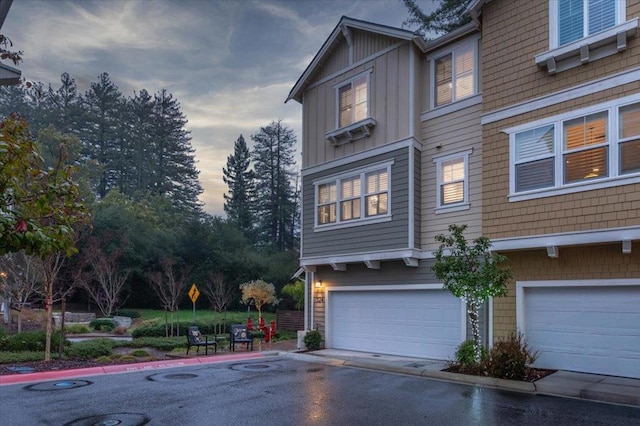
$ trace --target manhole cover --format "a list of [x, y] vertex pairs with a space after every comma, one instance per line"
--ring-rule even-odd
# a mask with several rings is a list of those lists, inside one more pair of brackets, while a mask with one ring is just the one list
[[276, 364], [268, 364], [252, 363], [247, 364], [238, 364], [231, 366], [232, 369], [240, 371], [265, 371], [277, 369], [282, 368]]
[[80, 418], [67, 423], [63, 426], [111, 426], [115, 425], [130, 426], [136, 426], [148, 424], [150, 420], [147, 416], [136, 413], [113, 413], [111, 414], [107, 414]]
[[45, 391], [62, 390], [78, 388], [86, 386], [92, 384], [92, 382], [84, 380], [66, 380], [64, 381], [39, 383], [27, 386], [24, 389], [32, 391]]
[[167, 374], [163, 373], [158, 373], [160, 374], [155, 374], [147, 377], [147, 380], [156, 381], [161, 381], [159, 382], [165, 381], [184, 380], [193, 379], [199, 377], [197, 374], [189, 373], [171, 373]]
[[8, 369], [11, 371], [23, 374], [30, 373], [34, 372], [36, 370], [32, 367], [18, 366], [16, 367], [9, 367]]

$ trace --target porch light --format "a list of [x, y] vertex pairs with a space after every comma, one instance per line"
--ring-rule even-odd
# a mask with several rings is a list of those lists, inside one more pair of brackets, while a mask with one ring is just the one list
[[322, 280], [320, 280], [315, 282], [315, 288], [317, 289], [321, 289], [323, 285]]

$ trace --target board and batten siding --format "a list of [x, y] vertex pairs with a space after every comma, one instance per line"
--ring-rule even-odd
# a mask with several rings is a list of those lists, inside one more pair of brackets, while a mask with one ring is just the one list
[[[422, 122], [423, 143], [422, 158], [421, 212], [422, 216], [421, 236], [422, 248], [427, 251], [438, 247], [435, 236], [442, 233], [447, 234], [449, 224], [468, 225], [465, 235], [469, 240], [481, 236], [482, 228], [482, 129], [480, 123], [480, 118], [482, 111], [482, 105], [479, 104]], [[433, 161], [434, 157], [462, 152], [469, 149], [473, 149], [469, 159], [469, 209], [452, 212], [443, 212], [436, 215], [436, 193], [437, 189], [436, 174], [436, 165]]]
[[[307, 257], [362, 253], [404, 248], [408, 248], [409, 222], [409, 205], [408, 201], [409, 195], [408, 181], [409, 173], [409, 162], [408, 147], [344, 165], [321, 172], [303, 176], [303, 204], [302, 221], [304, 239], [302, 255], [303, 259]], [[327, 176], [338, 175], [376, 163], [393, 159], [390, 180], [391, 184], [390, 199], [390, 204], [392, 219], [386, 222], [370, 224], [319, 231], [314, 231], [315, 209], [315, 193], [314, 182]]]
[[[303, 138], [302, 157], [303, 169], [404, 139], [410, 136], [409, 109], [409, 56], [412, 48], [408, 42], [359, 66], [322, 83], [311, 87], [303, 93]], [[370, 71], [369, 90], [369, 116], [376, 120], [377, 124], [371, 131], [370, 136], [335, 147], [326, 138], [327, 133], [336, 129], [336, 86], [365, 71]]]

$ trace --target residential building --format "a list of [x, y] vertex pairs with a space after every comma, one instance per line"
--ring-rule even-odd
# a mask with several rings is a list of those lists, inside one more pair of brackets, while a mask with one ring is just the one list
[[494, 249], [506, 255], [515, 274], [506, 297], [490, 300], [483, 315], [483, 333], [489, 344], [519, 330], [539, 353], [538, 366], [640, 378], [640, 46], [637, 34], [640, 0], [567, 1], [477, 0], [470, 5], [473, 22], [428, 44], [408, 31], [343, 17], [288, 96], [303, 106], [303, 193], [301, 265], [307, 273], [306, 328], [317, 328], [324, 334], [326, 347], [443, 359], [451, 358], [458, 344], [469, 337], [464, 304], [446, 291], [431, 272], [436, 234], [447, 232], [448, 224], [467, 224], [467, 238], [485, 235], [494, 242]]
[[482, 122], [483, 157], [482, 174], [482, 233], [493, 241], [495, 248], [507, 256], [515, 274], [508, 296], [493, 300], [493, 335], [499, 339], [518, 329], [523, 332], [531, 346], [539, 351], [537, 366], [640, 378], [640, 39], [638, 35], [640, 0], [567, 1], [476, 1], [472, 8], [482, 28], [483, 107]]

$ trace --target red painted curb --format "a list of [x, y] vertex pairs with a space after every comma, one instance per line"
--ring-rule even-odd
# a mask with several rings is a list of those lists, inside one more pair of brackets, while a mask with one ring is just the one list
[[246, 353], [229, 355], [221, 355], [198, 358], [188, 358], [171, 360], [144, 362], [131, 364], [113, 365], [106, 365], [102, 367], [94, 367], [70, 370], [50, 371], [22, 374], [17, 374], [0, 376], [0, 386], [5, 385], [60, 379], [99, 375], [114, 374], [174, 368], [193, 365], [204, 364], [213, 364], [237, 360], [252, 359], [264, 357], [261, 352]]

